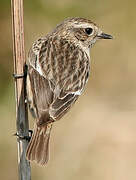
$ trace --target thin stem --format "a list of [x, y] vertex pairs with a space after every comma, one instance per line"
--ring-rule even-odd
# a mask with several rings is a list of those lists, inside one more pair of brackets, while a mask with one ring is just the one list
[[[23, 13], [23, 0], [11, 0], [12, 23], [13, 48], [14, 62], [14, 74], [17, 75], [21, 75], [25, 73], [25, 59], [24, 40], [24, 32]], [[27, 110], [27, 106], [25, 102], [26, 94], [26, 90], [25, 86], [26, 82], [25, 76], [21, 78], [15, 78], [15, 87], [16, 107], [16, 118], [17, 134], [22, 137], [24, 136], [28, 136], [29, 135], [28, 114]], [[31, 175], [30, 164], [26, 159], [25, 155], [27, 146], [28, 145], [28, 141], [24, 139], [22, 139], [18, 137], [17, 139], [18, 145], [18, 162], [19, 176], [19, 180], [29, 180], [31, 179]]]

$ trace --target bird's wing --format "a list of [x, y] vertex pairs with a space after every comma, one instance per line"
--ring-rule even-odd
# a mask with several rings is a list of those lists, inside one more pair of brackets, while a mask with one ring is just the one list
[[54, 95], [53, 90], [52, 92], [51, 82], [44, 77], [39, 74], [33, 67], [29, 65], [28, 68], [27, 85], [27, 92], [28, 102], [30, 109], [30, 110], [35, 117], [36, 117], [37, 121], [38, 124], [41, 125], [45, 123], [47, 123], [47, 121], [50, 121], [49, 108], [50, 104], [52, 104]]
[[65, 40], [57, 39], [41, 38], [35, 42], [29, 53], [29, 67], [29, 77], [31, 84], [31, 88], [33, 95], [33, 103], [39, 117], [43, 116], [42, 113], [48, 111], [50, 116], [55, 120], [60, 119], [70, 108], [72, 104], [76, 101], [82, 90], [86, 79], [88, 76], [86, 67], [88, 67], [88, 63], [87, 59], [83, 60], [84, 56], [83, 52], [78, 49], [74, 46]]
[[53, 120], [57, 120], [61, 118], [70, 108], [75, 102], [79, 96], [72, 92], [66, 93], [65, 93], [61, 91], [60, 95], [57, 97], [54, 95], [55, 89], [54, 85], [48, 80], [44, 77], [39, 74], [33, 67], [29, 66], [29, 68], [27, 80], [27, 90], [29, 106], [31, 111], [34, 116], [36, 116], [37, 122], [40, 125], [46, 123], [52, 119]]
[[54, 120], [59, 120], [62, 116], [66, 115], [65, 114], [71, 107], [76, 101], [78, 99], [79, 95], [75, 95], [74, 93], [66, 93], [66, 95], [62, 97], [60, 97], [60, 96], [56, 98], [54, 102], [51, 104], [50, 109], [49, 111]]

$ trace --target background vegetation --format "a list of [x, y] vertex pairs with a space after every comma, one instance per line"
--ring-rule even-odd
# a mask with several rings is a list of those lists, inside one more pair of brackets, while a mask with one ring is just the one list
[[[114, 35], [114, 40], [110, 41], [105, 40], [98, 42], [92, 50], [91, 55], [92, 59], [91, 64], [92, 73], [85, 92], [70, 112], [60, 121], [55, 124], [53, 130], [51, 140], [51, 156], [50, 161], [47, 167], [40, 167], [32, 163], [32, 179], [49, 180], [49, 179], [60, 180], [91, 180], [89, 179], [98, 180], [136, 180], [136, 89], [136, 38], [136, 22], [135, 24], [136, 13], [135, 9], [136, 5], [135, 1], [121, 0], [107, 1], [109, 0], [98, 1], [88, 0], [84, 1], [80, 0], [60, 0], [56, 1], [50, 0], [24, 0], [25, 32], [25, 39], [26, 51], [27, 53], [31, 45], [34, 40], [52, 30], [59, 22], [68, 17], [77, 16], [89, 18], [95, 21], [102, 28], [104, 32]], [[15, 121], [14, 83], [12, 78], [13, 68], [11, 29], [11, 21], [10, 4], [9, 0], [1, 0], [0, 3], [0, 122], [0, 179], [13, 180], [17, 180], [17, 149], [16, 138], [11, 135], [16, 132]]]

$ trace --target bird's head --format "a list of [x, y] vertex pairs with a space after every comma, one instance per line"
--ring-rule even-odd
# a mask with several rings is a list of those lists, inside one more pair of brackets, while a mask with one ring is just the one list
[[90, 20], [88, 20], [84, 18], [70, 18], [68, 19], [67, 19], [57, 26], [54, 32], [56, 35], [56, 33], [60, 36], [67, 39], [76, 44], [82, 46], [86, 48], [90, 48], [96, 41], [96, 40], [101, 39], [112, 39], [112, 36], [104, 33], [102, 31], [97, 25]]

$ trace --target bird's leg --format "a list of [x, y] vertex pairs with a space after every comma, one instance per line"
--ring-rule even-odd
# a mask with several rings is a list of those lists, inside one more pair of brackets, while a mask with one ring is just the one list
[[22, 136], [17, 133], [14, 134], [14, 136], [16, 136], [21, 140], [25, 140], [30, 141], [32, 136], [33, 132], [32, 130], [29, 130], [29, 135], [27, 136]]
[[30, 136], [31, 137], [32, 137], [33, 131], [34, 130], [29, 130]]

